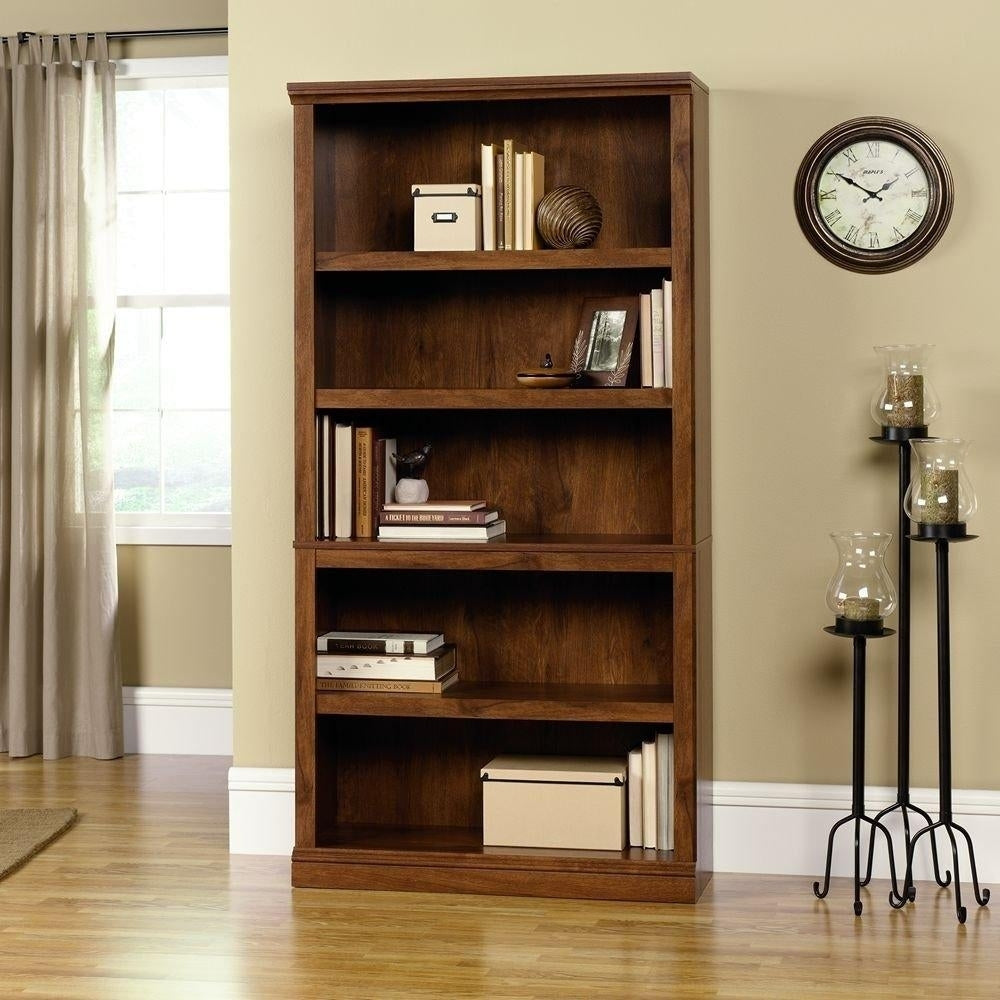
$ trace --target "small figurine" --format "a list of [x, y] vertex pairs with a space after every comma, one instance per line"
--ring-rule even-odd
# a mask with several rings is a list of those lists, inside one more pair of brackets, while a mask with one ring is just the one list
[[429, 487], [422, 477], [433, 447], [429, 443], [421, 448], [404, 455], [391, 454], [391, 461], [399, 476], [394, 492], [395, 502], [412, 504], [425, 502], [429, 496]]

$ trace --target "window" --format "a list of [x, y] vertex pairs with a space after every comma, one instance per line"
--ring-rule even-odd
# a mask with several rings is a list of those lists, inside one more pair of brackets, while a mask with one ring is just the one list
[[137, 60], [120, 64], [117, 96], [118, 284], [115, 361], [112, 390], [117, 541], [152, 544], [229, 544], [231, 500], [230, 459], [229, 224], [228, 93], [224, 60]]

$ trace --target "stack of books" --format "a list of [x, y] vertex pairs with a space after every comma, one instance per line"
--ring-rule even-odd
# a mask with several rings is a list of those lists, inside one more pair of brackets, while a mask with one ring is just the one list
[[504, 539], [507, 525], [498, 508], [489, 506], [485, 500], [442, 500], [413, 504], [386, 503], [379, 515], [378, 539], [382, 541], [485, 542]]
[[383, 435], [377, 428], [338, 423], [330, 413], [318, 412], [316, 416], [316, 471], [317, 513], [316, 538], [322, 540], [337, 538], [375, 538], [378, 525], [378, 514], [385, 502], [392, 499], [396, 483], [396, 471], [390, 457], [396, 452], [396, 438]]
[[419, 694], [440, 694], [458, 681], [456, 649], [454, 645], [445, 643], [443, 633], [391, 633], [332, 631], [317, 637], [317, 691], [356, 691]]
[[661, 286], [640, 295], [639, 329], [641, 358], [641, 383], [642, 387], [672, 388], [673, 346], [672, 288], [670, 279], [664, 278]]
[[502, 143], [484, 143], [481, 147], [482, 176], [483, 250], [531, 250], [541, 248], [535, 224], [537, 206], [544, 193], [544, 157], [539, 153], [526, 150], [512, 138], [505, 138]]
[[657, 733], [654, 740], [644, 741], [641, 746], [630, 751], [628, 757], [628, 822], [630, 847], [636, 847], [670, 851], [674, 849], [674, 820], [673, 805], [675, 788], [674, 773], [674, 738], [672, 733]]

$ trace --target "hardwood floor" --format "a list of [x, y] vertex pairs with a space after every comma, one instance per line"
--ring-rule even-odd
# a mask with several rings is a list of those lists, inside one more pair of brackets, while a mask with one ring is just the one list
[[811, 897], [811, 879], [719, 875], [697, 907], [367, 892], [291, 890], [286, 859], [228, 857], [226, 759], [199, 757], [131, 757], [114, 762], [15, 760], [0, 755], [0, 806], [75, 805], [82, 814], [76, 827], [0, 885], [0, 998], [43, 997], [64, 1000], [280, 998], [553, 998], [806, 998], [873, 997], [996, 998], [1000, 993], [1000, 923], [990, 910], [972, 906], [964, 929], [956, 924], [950, 892], [922, 884], [917, 906], [890, 912], [882, 883], [867, 898], [864, 918], [854, 919], [848, 882], [837, 883], [825, 903]]

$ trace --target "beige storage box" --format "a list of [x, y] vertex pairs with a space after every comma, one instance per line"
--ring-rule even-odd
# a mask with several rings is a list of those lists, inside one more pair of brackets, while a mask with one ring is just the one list
[[587, 849], [621, 851], [626, 845], [626, 760], [614, 758], [500, 755], [480, 770], [483, 783], [483, 843], [487, 846]]
[[443, 251], [447, 250], [474, 251], [482, 249], [482, 202], [480, 185], [423, 184], [410, 187], [414, 202], [414, 250]]

